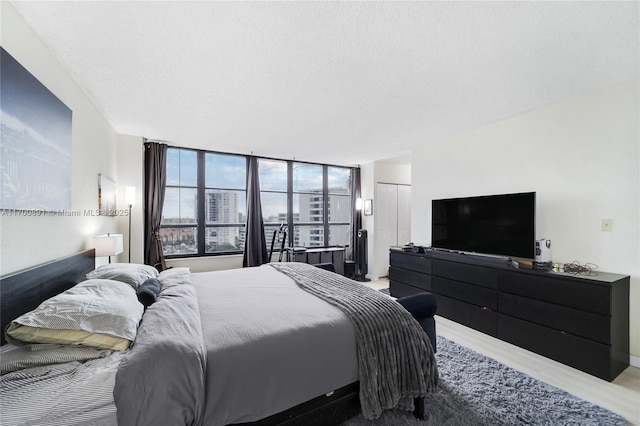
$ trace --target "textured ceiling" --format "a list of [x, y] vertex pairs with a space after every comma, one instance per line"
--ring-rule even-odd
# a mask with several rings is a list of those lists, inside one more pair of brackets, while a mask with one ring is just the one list
[[405, 155], [417, 146], [429, 144], [517, 114], [637, 77], [639, 73], [639, 2], [195, 2], [119, 1], [11, 2], [64, 65], [118, 133], [165, 140], [173, 144], [222, 151], [350, 165]]

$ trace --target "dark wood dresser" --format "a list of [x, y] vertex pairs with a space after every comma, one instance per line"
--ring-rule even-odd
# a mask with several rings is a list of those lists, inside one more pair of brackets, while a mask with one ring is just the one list
[[396, 298], [424, 291], [432, 292], [437, 299], [439, 315], [606, 380], [611, 381], [629, 365], [629, 276], [599, 272], [595, 275], [583, 275], [515, 268], [503, 259], [431, 250], [424, 253], [390, 251], [390, 293]]

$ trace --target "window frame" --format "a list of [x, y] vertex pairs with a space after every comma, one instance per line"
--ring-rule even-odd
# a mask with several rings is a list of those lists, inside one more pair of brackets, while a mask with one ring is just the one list
[[[160, 224], [160, 233], [163, 228], [168, 229], [185, 229], [196, 228], [196, 232], [195, 235], [197, 244], [195, 249], [199, 251], [201, 237], [199, 231], [199, 227], [198, 223], [199, 217], [199, 206], [196, 202], [195, 222], [191, 223]], [[190, 185], [181, 185], [165, 184], [165, 195], [164, 200], [166, 203], [166, 190], [175, 188], [179, 190], [183, 188], [196, 190], [196, 200], [198, 197], [198, 174], [196, 174], [196, 186]], [[178, 254], [168, 254], [163, 257], [167, 258], [197, 257], [198, 253], [182, 253]], [[198, 149], [168, 147], [168, 149], [178, 149], [184, 151], [196, 152], [196, 167], [198, 167]], [[180, 197], [177, 203], [181, 203]], [[163, 217], [164, 215], [164, 205], [163, 207]], [[166, 165], [165, 167], [165, 174], [166, 172]]]
[[[198, 191], [202, 193], [202, 207], [198, 207], [202, 217], [202, 225], [198, 225], [199, 236], [202, 231], [202, 247], [200, 247], [200, 238], [198, 250], [200, 256], [223, 255], [242, 253], [242, 250], [231, 250], [211, 252], [207, 252], [206, 242], [207, 230], [214, 228], [231, 228], [246, 229], [246, 219], [244, 223], [228, 223], [208, 224], [206, 218], [207, 208], [206, 201], [207, 190], [220, 191], [244, 192], [245, 196], [245, 219], [248, 213], [247, 210], [247, 183], [249, 163], [249, 157], [244, 155], [215, 152], [211, 151], [199, 150], [198, 159], [198, 174], [199, 180]], [[245, 180], [244, 189], [238, 188], [224, 188], [211, 186], [207, 186], [206, 177], [206, 160], [207, 154], [244, 158], [245, 162]], [[200, 215], [197, 221], [200, 222]], [[199, 184], [201, 179], [202, 185]], [[246, 237], [246, 230], [244, 234]]]
[[[354, 210], [350, 209], [349, 221], [343, 222], [329, 222], [329, 202], [331, 193], [328, 187], [328, 168], [335, 168], [348, 169], [352, 177], [354, 167], [315, 163], [296, 160], [289, 160], [267, 157], [255, 157], [261, 159], [286, 163], [287, 181], [287, 210], [286, 214], [287, 222], [287, 246], [293, 246], [295, 226], [312, 227], [321, 227], [323, 231], [323, 246], [310, 246], [311, 247], [328, 247], [330, 227], [340, 225], [350, 225], [353, 220]], [[245, 190], [213, 187], [206, 187], [206, 154], [243, 157], [246, 163], [245, 182], [248, 177], [249, 161], [250, 156], [241, 154], [229, 153], [173, 146], [168, 146], [169, 149], [195, 151], [197, 155], [197, 184], [196, 188], [197, 207], [195, 223], [187, 224], [161, 224], [160, 228], [191, 228], [196, 227], [197, 253], [174, 254], [166, 255], [166, 259], [221, 256], [242, 254], [243, 250], [235, 250], [206, 253], [206, 236], [207, 230], [212, 228], [237, 227], [246, 228], [246, 222], [241, 224], [233, 223], [207, 224], [206, 217], [206, 198], [207, 190], [245, 191], [245, 201], [248, 192], [245, 184]], [[321, 222], [293, 222], [293, 196], [303, 194], [321, 194], [317, 192], [293, 190], [293, 170], [294, 164], [308, 164], [322, 167], [322, 194], [323, 201]], [[261, 189], [260, 193], [273, 193], [284, 194], [282, 190]], [[166, 188], [193, 188], [192, 186], [166, 185]], [[270, 246], [272, 235], [265, 234], [266, 246]], [[349, 187], [350, 205], [354, 203], [353, 199], [354, 195]], [[274, 224], [265, 222], [265, 228]], [[249, 211], [244, 211], [246, 217]], [[348, 243], [343, 247], [349, 247]]]

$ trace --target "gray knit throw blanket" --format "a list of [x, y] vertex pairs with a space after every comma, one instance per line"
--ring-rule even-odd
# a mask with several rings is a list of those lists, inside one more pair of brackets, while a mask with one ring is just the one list
[[339, 308], [350, 317], [355, 329], [359, 370], [360, 392], [360, 403], [363, 416], [368, 419], [378, 418], [385, 409], [398, 408], [410, 411], [414, 410], [414, 398], [423, 397], [435, 389], [438, 379], [436, 360], [430, 343], [426, 334], [417, 321], [399, 303], [375, 290], [337, 274], [306, 264], [305, 263], [271, 263], [274, 268], [290, 277], [304, 290]]

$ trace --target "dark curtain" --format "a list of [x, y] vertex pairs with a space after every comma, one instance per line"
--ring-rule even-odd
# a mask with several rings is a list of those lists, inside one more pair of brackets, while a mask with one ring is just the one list
[[166, 161], [167, 145], [155, 142], [144, 142], [145, 153], [145, 223], [144, 246], [144, 263], [151, 265], [156, 265], [161, 263], [161, 254], [155, 236], [159, 236], [160, 227], [165, 193], [166, 179]]
[[243, 267], [258, 266], [269, 262], [264, 231], [260, 195], [260, 190], [258, 168], [258, 160], [255, 156], [250, 156], [247, 183], [247, 216], [245, 242], [243, 258]]
[[349, 243], [349, 248], [346, 254], [346, 259], [355, 260], [356, 258], [356, 239], [358, 230], [361, 229], [361, 214], [360, 210], [356, 210], [356, 200], [361, 197], [360, 167], [357, 168], [353, 168], [351, 172], [352, 215], [350, 224], [349, 235], [350, 238]]

